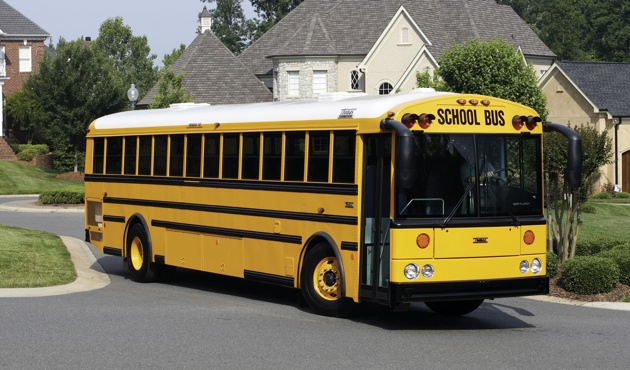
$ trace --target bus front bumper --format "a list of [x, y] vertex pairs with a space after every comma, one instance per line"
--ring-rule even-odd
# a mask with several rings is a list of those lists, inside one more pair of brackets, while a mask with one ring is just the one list
[[429, 301], [439, 301], [484, 299], [536, 295], [543, 295], [549, 293], [549, 278], [546, 276], [534, 277], [512, 279], [454, 282], [432, 283], [391, 283], [392, 302], [403, 303]]

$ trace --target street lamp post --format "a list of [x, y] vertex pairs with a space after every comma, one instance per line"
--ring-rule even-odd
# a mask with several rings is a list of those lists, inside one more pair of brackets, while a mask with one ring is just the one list
[[128, 89], [127, 94], [129, 100], [131, 105], [131, 110], [134, 110], [135, 108], [135, 103], [138, 97], [138, 90], [136, 89], [134, 84], [131, 84], [131, 87]]

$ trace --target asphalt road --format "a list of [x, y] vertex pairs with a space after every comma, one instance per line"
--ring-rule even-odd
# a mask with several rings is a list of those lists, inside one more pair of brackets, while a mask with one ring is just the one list
[[[138, 284], [129, 280], [119, 258], [93, 252], [111, 279], [111, 284], [102, 289], [72, 294], [34, 298], [0, 298], [0, 369], [120, 369], [124, 368], [233, 369], [311, 369], [334, 368], [357, 369], [532, 369], [626, 369], [630, 339], [630, 312], [559, 304], [523, 298], [505, 299], [487, 302], [470, 315], [458, 318], [442, 317], [431, 313], [420, 303], [407, 312], [381, 312], [365, 309], [347, 320], [319, 316], [297, 305], [297, 291], [190, 271], [179, 271], [169, 283]], [[0, 223], [47, 231], [79, 239], [83, 239], [83, 215], [79, 213], [25, 213], [0, 210]], [[0, 198], [0, 203], [17, 199]]]

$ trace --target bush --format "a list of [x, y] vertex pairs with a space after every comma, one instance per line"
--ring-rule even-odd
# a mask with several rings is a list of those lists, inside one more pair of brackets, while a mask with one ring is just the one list
[[629, 244], [624, 240], [620, 240], [612, 238], [602, 238], [600, 239], [594, 239], [578, 240], [576, 247], [576, 256], [593, 256], [603, 251], [612, 249], [621, 245]]
[[597, 199], [610, 199], [613, 197], [611, 193], [606, 192], [602, 192], [602, 193], [595, 194], [592, 198]]
[[18, 146], [17, 159], [25, 161], [31, 161], [35, 156], [49, 153], [49, 149], [47, 145], [43, 144], [20, 144]]
[[596, 213], [596, 208], [591, 204], [582, 204], [580, 207], [581, 212], [583, 213], [587, 213], [592, 214]]
[[59, 189], [57, 190], [52, 190], [41, 193], [39, 197], [40, 202], [44, 204], [82, 204], [84, 201], [84, 190], [68, 189]]
[[622, 192], [618, 192], [616, 193], [615, 194], [615, 198], [627, 199], [630, 198], [630, 193]]
[[[74, 170], [75, 160], [75, 152], [68, 152], [57, 150], [53, 152], [54, 169], [59, 172], [63, 173], [66, 172], [70, 172]], [[78, 171], [83, 173], [85, 161], [85, 153], [79, 152], [78, 155]]]
[[547, 276], [551, 278], [552, 277], [553, 277], [557, 274], [559, 261], [558, 257], [555, 253], [551, 252], [547, 252], [546, 257], [546, 266]]
[[630, 246], [625, 245], [617, 247], [611, 250], [604, 251], [598, 254], [598, 256], [611, 259], [618, 267], [620, 271], [619, 282], [626, 285], [630, 285]]
[[608, 258], [596, 256], [578, 256], [568, 260], [563, 263], [561, 272], [563, 285], [566, 290], [572, 292], [579, 294], [591, 294], [606, 293], [612, 291], [619, 281], [620, 275], [619, 267], [612, 261]]

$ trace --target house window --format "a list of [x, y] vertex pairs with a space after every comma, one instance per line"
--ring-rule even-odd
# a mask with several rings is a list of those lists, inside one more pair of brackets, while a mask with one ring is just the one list
[[325, 71], [313, 71], [313, 93], [316, 94], [326, 93], [327, 91], [327, 72]]
[[359, 90], [360, 88], [360, 76], [358, 71], [356, 70], [352, 70], [351, 73], [350, 77], [351, 87], [352, 90]]
[[288, 95], [291, 96], [299, 96], [299, 72], [297, 71], [289, 71], [288, 74]]
[[410, 43], [409, 38], [409, 28], [405, 27], [404, 26], [401, 30], [400, 35], [400, 43], [403, 44], [408, 44]]
[[19, 72], [32, 72], [31, 46], [20, 46], [19, 49]]
[[379, 95], [385, 95], [389, 94], [392, 90], [393, 88], [391, 84], [386, 82], [384, 83], [382, 83], [379, 88]]
[[5, 48], [4, 46], [0, 46], [0, 77], [5, 77], [6, 75], [6, 65]]

